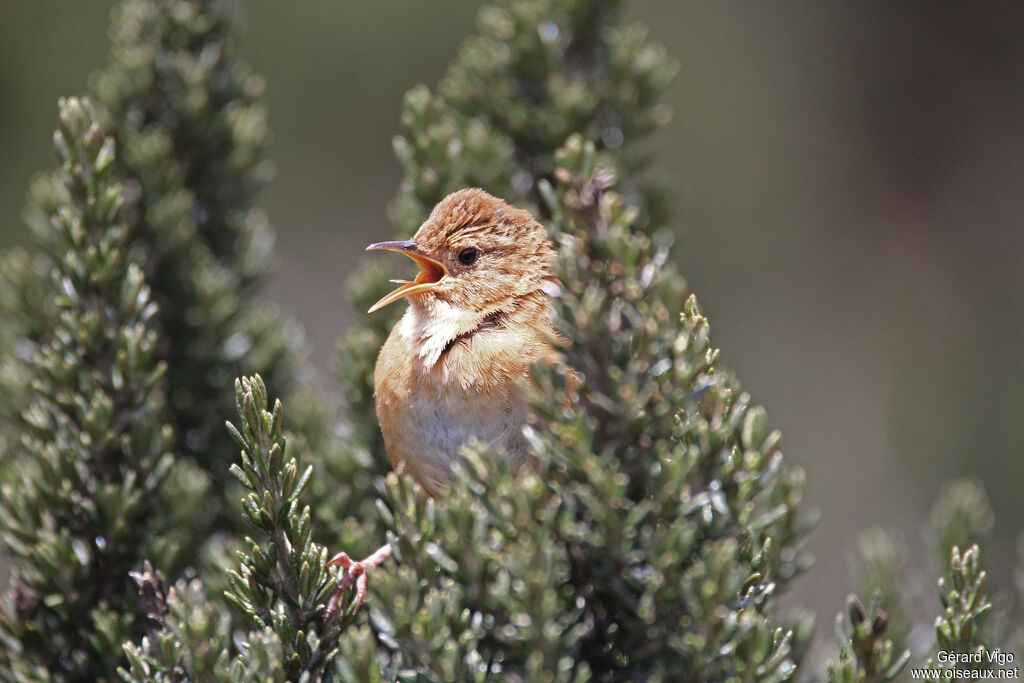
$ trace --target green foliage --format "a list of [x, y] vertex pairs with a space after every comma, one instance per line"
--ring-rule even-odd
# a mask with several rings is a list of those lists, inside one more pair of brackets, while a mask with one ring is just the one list
[[[901, 537], [893, 531], [875, 527], [858, 534], [854, 548], [853, 583], [858, 595], [870, 595], [876, 612], [880, 611], [885, 614], [886, 625], [884, 636], [891, 641], [894, 652], [905, 648], [913, 624], [912, 607], [916, 601], [928, 598], [920, 594], [919, 586], [915, 585], [908, 571], [905, 544]], [[841, 646], [846, 638], [839, 638]]]
[[809, 629], [802, 624], [793, 632], [776, 627], [771, 616], [775, 594], [808, 564], [801, 547], [814, 519], [801, 509], [803, 474], [784, 467], [778, 433], [769, 429], [764, 409], [752, 405], [732, 375], [718, 366], [718, 352], [710, 345], [708, 325], [693, 297], [685, 298], [683, 280], [668, 263], [666, 244], [658, 245], [647, 235], [640, 211], [608, 188], [614, 177], [592, 144], [574, 136], [556, 156], [558, 185], [541, 189], [548, 199], [559, 242], [559, 274], [564, 286], [555, 306], [560, 331], [567, 337], [566, 361], [582, 375], [578, 409], [570, 418], [546, 395], [534, 407], [543, 420], [535, 441], [539, 457], [558, 463], [568, 478], [559, 495], [570, 503], [587, 526], [565, 539], [573, 548], [573, 583], [581, 588], [597, 627], [583, 651], [603, 653], [591, 662], [595, 671], [625, 670], [624, 678], [691, 670], [691, 680], [723, 680], [755, 674], [763, 680], [786, 678], [807, 643], [789, 640]]
[[955, 661], [942, 657], [929, 657], [926, 666], [937, 676], [926, 679], [934, 683], [946, 679], [946, 675], [940, 673], [955, 670], [957, 678], [972, 678], [971, 672], [980, 672], [994, 667], [988, 653], [1000, 648], [987, 638], [982, 628], [985, 616], [991, 611], [992, 604], [988, 596], [988, 574], [981, 567], [979, 548], [975, 545], [963, 552], [955, 546], [950, 550], [948, 571], [938, 582], [939, 598], [942, 604], [942, 612], [935, 619], [935, 645], [932, 652], [944, 652], [959, 655]]
[[124, 215], [131, 207], [117, 172], [116, 146], [100, 123], [91, 102], [72, 98], [60, 101], [60, 126], [53, 139], [61, 168], [46, 181], [49, 203], [36, 207], [50, 215], [50, 230], [43, 240], [47, 267], [30, 296], [48, 302], [37, 310], [32, 328], [36, 342], [22, 369], [28, 384], [24, 411], [17, 418], [15, 435], [4, 454], [13, 476], [4, 483], [0, 517], [4, 544], [15, 560], [11, 592], [4, 598], [0, 620], [0, 677], [9, 680], [91, 680], [113, 674], [120, 641], [140, 634], [144, 625], [127, 577], [145, 556], [168, 562], [172, 550], [161, 543], [169, 521], [161, 486], [173, 461], [167, 449], [173, 432], [163, 421], [165, 402], [162, 379], [166, 367], [156, 356], [155, 307], [145, 275], [131, 255], [132, 230]]
[[944, 611], [935, 620], [936, 651], [969, 654], [980, 653], [979, 661], [970, 661], [953, 663], [929, 660], [927, 665], [929, 669], [981, 670], [992, 666], [985, 653], [993, 648], [982, 638], [981, 618], [989, 612], [992, 606], [987, 594], [987, 574], [980, 566], [979, 549], [976, 544], [962, 553], [958, 547], [952, 547], [948, 574], [938, 580], [938, 593]]
[[[264, 213], [253, 202], [273, 171], [264, 157], [269, 135], [262, 99], [264, 85], [235, 54], [237, 3], [230, 0], [127, 0], [114, 12], [111, 63], [91, 80], [122, 153], [118, 164], [140, 199], [130, 218], [134, 227], [133, 249], [149, 278], [159, 310], [160, 356], [167, 364], [169, 416], [179, 437], [177, 450], [190, 457], [223, 488], [233, 446], [221, 426], [230, 411], [232, 379], [244, 373], [262, 372], [279, 392], [288, 392], [296, 375], [296, 355], [303, 342], [295, 327], [254, 295], [268, 268], [275, 240]], [[219, 502], [211, 496], [208, 506]]]
[[[54, 315], [49, 278], [38, 274], [49, 271], [50, 261], [44, 253], [34, 257], [22, 249], [13, 249], [0, 255], [0, 308], [4, 313], [3, 323], [0, 327], [0, 347], [3, 351], [0, 361], [0, 424], [6, 429], [0, 430], [0, 444], [6, 453], [11, 446], [4, 443], [11, 440], [24, 412], [32, 401], [29, 383], [32, 374], [31, 361], [40, 340], [46, 333], [46, 320]], [[39, 178], [35, 186], [50, 186], [55, 180], [50, 177]], [[51, 210], [57, 209], [57, 201], [46, 202]], [[51, 228], [47, 227], [44, 236], [48, 241]], [[1, 466], [10, 466], [6, 459]]]
[[376, 575], [372, 590], [380, 597], [371, 608], [372, 622], [378, 630], [380, 647], [392, 656], [394, 665], [417, 673], [427, 680], [587, 681], [587, 663], [575, 661], [587, 627], [570, 586], [570, 563], [564, 546], [558, 542], [558, 528], [575, 524], [571, 514], [543, 482], [543, 473], [530, 474], [518, 480], [489, 453], [468, 452], [461, 484], [446, 493], [443, 505], [429, 499], [405, 477], [389, 475], [385, 515], [395, 547], [396, 568]]
[[270, 411], [264, 381], [258, 376], [236, 380], [236, 405], [241, 428], [228, 423], [228, 432], [241, 449], [241, 462], [230, 469], [248, 492], [243, 501], [243, 518], [259, 537], [246, 539], [247, 551], [238, 553], [239, 570], [230, 572], [228, 598], [255, 627], [239, 652], [234, 652], [228, 614], [208, 601], [201, 582], [179, 583], [169, 596], [163, 589], [162, 578], [150, 571], [136, 576], [145, 610], [159, 628], [137, 644], [124, 645], [131, 667], [121, 675], [131, 681], [221, 680], [286, 680], [321, 681], [330, 677], [342, 633], [353, 622], [362, 600], [357, 576], [375, 564], [347, 566], [336, 589], [340, 577], [329, 567], [326, 549], [311, 541], [312, 522], [309, 506], [300, 507], [299, 498], [313, 474], [310, 466], [300, 473], [296, 459], [286, 459], [287, 441], [283, 431], [283, 408], [279, 399]]
[[479, 186], [523, 208], [541, 209], [538, 179], [550, 178], [555, 166], [554, 154], [574, 132], [615, 153], [624, 171], [634, 172], [639, 166], [638, 154], [623, 144], [636, 141], [668, 120], [672, 112], [661, 102], [663, 90], [678, 70], [661, 45], [648, 40], [644, 26], [620, 24], [621, 3], [592, 0], [528, 0], [524, 2], [496, 2], [484, 7], [478, 15], [479, 34], [466, 40], [435, 92], [421, 85], [407, 93], [402, 110], [403, 134], [395, 139], [395, 151], [405, 175], [392, 214], [402, 232], [412, 232], [436, 203], [450, 192], [468, 186]]
[[228, 671], [229, 659], [232, 648], [230, 619], [226, 613], [209, 602], [201, 582], [197, 578], [191, 581], [181, 580], [167, 592], [161, 574], [148, 567], [141, 573], [133, 573], [148, 616], [162, 629], [158, 633], [143, 637], [140, 647], [130, 643], [125, 648], [131, 671], [120, 670], [122, 678], [133, 681], [224, 680]]
[[876, 606], [870, 618], [861, 601], [851, 594], [847, 602], [848, 627], [841, 613], [836, 619], [836, 635], [840, 644], [839, 663], [829, 663], [827, 674], [829, 683], [871, 683], [895, 680], [910, 658], [909, 649], [894, 657], [895, 650], [893, 641], [886, 636], [888, 617], [885, 611]]
[[[971, 479], [959, 479], [944, 486], [933, 507], [924, 535], [937, 545], [937, 562], [945, 576], [938, 581], [942, 612], [933, 625], [936, 635], [935, 643], [916, 655], [917, 663], [935, 671], [956, 669], [964, 671], [992, 667], [993, 663], [983, 654], [981, 662], [958, 662], [936, 659], [934, 654], [940, 651], [965, 654], [994, 651], [1012, 642], [1013, 630], [1010, 625], [1018, 621], [1008, 599], [996, 610], [988, 594], [986, 571], [981, 569], [977, 541], [986, 539], [992, 528], [994, 512], [981, 482]], [[905, 646], [912, 628], [925, 632], [927, 626], [914, 614], [913, 605], [932, 596], [923, 593], [908, 570], [904, 545], [894, 533], [874, 528], [858, 538], [855, 577], [859, 591], [873, 594], [876, 614], [885, 614], [886, 630], [874, 640], [862, 640], [859, 647], [866, 652], [871, 643], [890, 654]], [[847, 678], [858, 672], [870, 674], [862, 655], [858, 652], [856, 620], [851, 616], [854, 627], [850, 634], [839, 632], [840, 666], [835, 669], [837, 680], [858, 680]], [[966, 553], [958, 550], [961, 543], [972, 543]], [[875, 636], [863, 624], [864, 635]], [[876, 656], [874, 672], [881, 672]]]
[[[17, 250], [4, 254], [0, 279], [0, 426], [0, 477], [13, 494], [5, 497], [4, 540], [18, 565], [3, 609], [12, 634], [3, 656], [9, 670], [30, 671], [40, 657], [51, 661], [49, 676], [93, 680], [113, 673], [120, 643], [143, 632], [127, 574], [146, 557], [174, 575], [205, 559], [204, 545], [216, 551], [226, 540], [210, 533], [238, 522], [226, 507], [236, 484], [227, 474], [233, 442], [220, 426], [230, 410], [230, 381], [243, 370], [265, 372], [283, 392], [295, 381], [301, 333], [253, 295], [268, 267], [274, 238], [253, 198], [272, 173], [264, 155], [268, 134], [261, 98], [263, 84], [234, 56], [235, 3], [228, 0], [126, 0], [114, 15], [111, 65], [94, 77], [89, 126], [68, 127], [66, 111], [56, 143], [63, 173], [33, 183], [27, 220], [40, 247], [32, 253]], [[301, 424], [310, 422], [310, 402], [295, 400]], [[322, 427], [309, 429], [310, 439], [322, 438]], [[137, 295], [134, 313], [123, 299]], [[146, 366], [152, 374], [143, 379], [134, 376]], [[193, 549], [187, 556], [174, 552], [178, 546]]]
[[342, 628], [351, 621], [352, 613], [324, 623], [323, 606], [336, 580], [327, 567], [327, 550], [311, 541], [310, 507], [299, 508], [298, 500], [312, 473], [311, 465], [300, 474], [295, 458], [285, 461], [286, 441], [283, 433], [281, 401], [276, 401], [272, 412], [268, 411], [266, 388], [259, 375], [236, 381], [236, 402], [242, 429], [228, 424], [229, 432], [241, 448], [241, 465], [233, 465], [231, 471], [249, 492], [243, 502], [243, 517], [248, 524], [260, 533], [263, 542], [246, 538], [247, 552], [239, 552], [240, 571], [232, 574], [229, 598], [246, 613], [253, 616], [258, 626], [282, 634], [286, 674], [293, 678], [304, 672], [319, 677], [330, 663]]
[[279, 635], [269, 628], [247, 633], [242, 652], [236, 652], [229, 613], [209, 599], [200, 580], [181, 580], [167, 592], [162, 592], [162, 577], [148, 573], [138, 578], [142, 592], [153, 589], [160, 605], [159, 630], [143, 638], [139, 644], [126, 643], [124, 647], [130, 667], [118, 670], [122, 680], [132, 683], [228, 682], [232, 683], [273, 681], [282, 683], [287, 680], [283, 648]]

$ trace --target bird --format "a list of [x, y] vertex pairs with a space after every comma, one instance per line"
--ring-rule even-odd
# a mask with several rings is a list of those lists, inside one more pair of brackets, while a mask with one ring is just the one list
[[555, 253], [545, 228], [530, 214], [478, 188], [466, 188], [442, 198], [410, 241], [378, 242], [365, 248], [370, 251], [385, 250], [405, 254], [420, 268], [413, 281], [392, 280], [400, 286], [370, 307], [369, 314], [405, 298], [408, 306], [379, 351], [374, 373], [374, 403], [386, 450], [392, 465], [410, 474], [430, 496], [437, 497], [454, 479], [452, 468], [463, 445], [475, 439], [508, 458], [511, 469], [518, 470], [529, 460], [522, 428], [529, 415], [526, 388], [533, 363], [559, 363], [560, 355], [555, 346], [565, 343], [553, 323], [551, 297], [560, 285], [553, 271]]

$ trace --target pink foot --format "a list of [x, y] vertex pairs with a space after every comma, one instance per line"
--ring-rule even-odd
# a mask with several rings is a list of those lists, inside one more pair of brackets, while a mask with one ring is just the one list
[[390, 544], [386, 544], [361, 561], [354, 561], [345, 552], [341, 552], [336, 555], [328, 562], [327, 566], [341, 566], [345, 571], [339, 579], [329, 600], [325, 614], [325, 623], [332, 621], [336, 615], [343, 595], [355, 580], [356, 586], [356, 592], [353, 611], [358, 610], [366, 597], [367, 587], [367, 570], [378, 566], [391, 556], [392, 550]]

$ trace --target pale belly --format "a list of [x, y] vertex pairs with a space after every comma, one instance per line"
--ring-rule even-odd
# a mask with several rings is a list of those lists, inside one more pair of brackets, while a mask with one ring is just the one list
[[452, 480], [451, 465], [462, 447], [474, 439], [495, 452], [511, 458], [513, 466], [518, 466], [524, 452], [521, 431], [526, 411], [521, 396], [509, 395], [502, 397], [471, 395], [450, 395], [442, 397], [414, 395], [404, 404], [378, 408], [389, 414], [380, 416], [388, 453], [395, 463], [403, 462], [406, 469], [432, 493], [436, 493], [438, 488]]

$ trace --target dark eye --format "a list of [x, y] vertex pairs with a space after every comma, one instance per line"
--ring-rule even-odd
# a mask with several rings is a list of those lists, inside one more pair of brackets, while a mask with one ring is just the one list
[[461, 264], [467, 266], [473, 265], [477, 259], [478, 255], [478, 250], [473, 247], [469, 247], [460, 251], [458, 255], [458, 259]]

